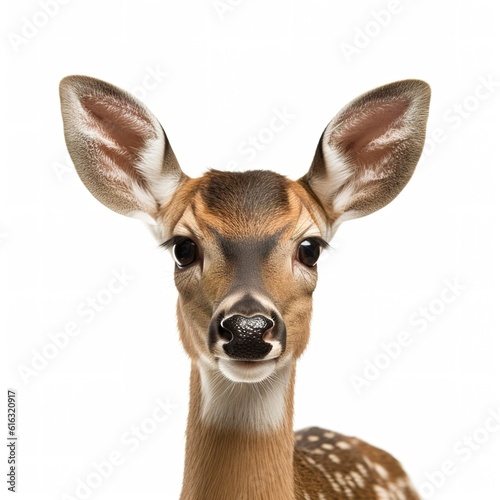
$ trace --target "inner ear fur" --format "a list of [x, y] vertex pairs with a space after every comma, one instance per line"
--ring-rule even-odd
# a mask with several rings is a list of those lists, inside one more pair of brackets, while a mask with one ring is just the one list
[[366, 93], [351, 102], [338, 113], [327, 126], [321, 137], [310, 170], [299, 181], [311, 191], [321, 204], [333, 227], [337, 227], [342, 221], [371, 213], [383, 207], [396, 197], [410, 179], [423, 150], [430, 98], [430, 88], [425, 82], [417, 80], [406, 80], [386, 85]]
[[60, 85], [61, 106], [67, 147], [80, 177], [91, 193], [101, 202], [118, 213], [154, 219], [159, 209], [169, 198], [180, 182], [186, 177], [181, 170], [161, 125], [147, 107], [131, 94], [106, 82], [86, 76], [71, 76], [63, 79]]

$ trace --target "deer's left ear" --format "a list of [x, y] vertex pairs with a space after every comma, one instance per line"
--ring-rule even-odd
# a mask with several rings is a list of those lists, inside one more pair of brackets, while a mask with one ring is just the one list
[[380, 87], [360, 96], [345, 107], [327, 126], [319, 142], [310, 170], [300, 181], [312, 191], [321, 203], [330, 221], [332, 234], [341, 222], [371, 213], [388, 204], [402, 189], [410, 178], [420, 157], [424, 143], [430, 98], [430, 88], [425, 82], [417, 80], [405, 80]]

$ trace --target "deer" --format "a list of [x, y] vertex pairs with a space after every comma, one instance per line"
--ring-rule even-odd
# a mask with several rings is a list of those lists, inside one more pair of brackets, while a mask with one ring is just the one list
[[144, 221], [161, 248], [168, 249], [175, 263], [174, 280], [178, 293], [176, 314], [181, 343], [190, 358], [189, 403], [181, 500], [327, 500], [346, 499], [371, 500], [413, 500], [419, 497], [403, 467], [390, 454], [359, 439], [316, 427], [293, 432], [294, 388], [297, 360], [303, 353], [309, 340], [313, 293], [318, 279], [318, 259], [342, 222], [372, 213], [390, 203], [409, 181], [422, 154], [430, 101], [430, 87], [422, 80], [402, 80], [376, 88], [352, 100], [328, 123], [320, 138], [310, 168], [296, 181], [269, 170], [224, 171], [212, 169], [193, 179], [181, 169], [161, 124], [148, 108], [131, 93], [90, 76], [67, 76], [59, 83], [65, 142], [80, 179], [97, 200], [117, 213]]

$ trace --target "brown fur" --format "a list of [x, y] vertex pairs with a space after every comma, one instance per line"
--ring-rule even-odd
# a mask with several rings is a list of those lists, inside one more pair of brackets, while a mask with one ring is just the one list
[[[314, 201], [302, 186], [275, 173], [265, 172], [268, 181], [272, 177], [277, 191], [282, 195], [281, 201], [272, 211], [264, 200], [252, 206], [253, 213], [249, 215], [250, 204], [244, 191], [258, 195], [263, 186], [257, 170], [246, 176], [240, 173], [209, 171], [201, 179], [189, 180], [176, 192], [171, 201], [160, 213], [164, 224], [174, 234], [179, 226], [192, 228], [194, 213], [196, 218], [195, 238], [209, 255], [210, 265], [201, 271], [195, 267], [185, 270], [176, 270], [176, 283], [180, 294], [178, 311], [182, 342], [194, 360], [202, 353], [209, 356], [205, 337], [209, 321], [217, 304], [221, 302], [231, 285], [234, 275], [224, 259], [213, 232], [213, 228], [217, 228], [217, 232], [227, 237], [242, 240], [273, 235], [279, 230], [285, 228], [281, 233], [278, 244], [261, 269], [254, 270], [262, 275], [267, 293], [279, 310], [284, 311], [283, 318], [287, 327], [287, 343], [296, 357], [300, 356], [307, 345], [312, 304], [312, 293], [316, 284], [317, 275], [316, 268], [301, 270], [302, 280], [294, 279], [292, 267], [284, 265], [295, 251], [297, 234], [306, 229], [305, 224], [325, 224], [319, 218], [318, 210], [313, 211]], [[213, 182], [218, 187], [222, 181], [226, 189], [220, 193], [220, 205], [214, 207], [205, 205], [203, 194], [212, 188]]]

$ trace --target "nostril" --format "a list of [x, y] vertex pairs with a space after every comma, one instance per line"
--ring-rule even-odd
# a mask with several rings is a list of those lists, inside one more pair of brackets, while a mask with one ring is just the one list
[[227, 340], [229, 343], [233, 338], [233, 334], [227, 329], [223, 326], [222, 325], [222, 321], [219, 325], [218, 331], [219, 335], [222, 339]]
[[273, 328], [274, 327], [271, 327], [265, 332], [262, 338], [263, 341], [268, 342], [272, 341], [274, 337]]

